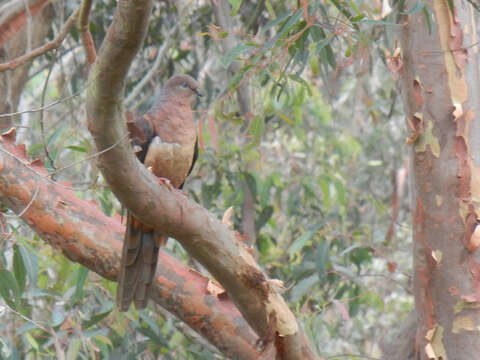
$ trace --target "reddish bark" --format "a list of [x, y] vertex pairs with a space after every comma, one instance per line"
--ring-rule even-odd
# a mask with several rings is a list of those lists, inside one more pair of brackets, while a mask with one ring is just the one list
[[[13, 37], [20, 31], [23, 29], [27, 21], [27, 13], [24, 4], [20, 4], [18, 10], [8, 15], [8, 19], [6, 19], [0, 23], [0, 49]], [[29, 9], [32, 16], [36, 14], [42, 10], [50, 4], [50, 0], [36, 0], [29, 2]]]
[[[63, 253], [66, 257], [87, 267], [101, 276], [113, 280], [117, 279], [120, 262], [124, 229], [119, 216], [108, 217], [103, 214], [97, 204], [78, 199], [71, 190], [65, 188], [66, 184], [57, 184], [47, 180], [47, 173], [40, 162], [29, 163], [25, 156], [24, 146], [14, 146], [12, 136], [8, 137], [3, 136], [0, 140], [0, 201], [17, 213], [23, 213], [21, 218], [48, 243]], [[249, 327], [233, 303], [224, 295], [217, 296], [207, 291], [208, 278], [185, 266], [165, 252], [161, 252], [156, 277], [153, 300], [170, 312], [182, 320], [228, 357], [242, 359], [253, 359], [259, 357], [259, 352], [254, 348], [258, 338]]]
[[[431, 33], [421, 12], [404, 17], [402, 33], [403, 70], [401, 76], [407, 119], [418, 119], [412, 129], [417, 135], [411, 138], [413, 187], [412, 194], [416, 208], [414, 222], [414, 248], [415, 296], [418, 328], [416, 342], [417, 359], [436, 358], [463, 360], [477, 358], [480, 350], [478, 335], [480, 321], [479, 298], [480, 268], [476, 252], [479, 242], [475, 231], [480, 214], [479, 195], [480, 139], [477, 134], [480, 130], [480, 123], [473, 114], [478, 110], [478, 76], [479, 56], [475, 38], [474, 8], [460, 1], [452, 1], [453, 9], [449, 9], [448, 1], [432, 0], [433, 19]], [[405, 8], [412, 8], [416, 1], [406, 1]]]

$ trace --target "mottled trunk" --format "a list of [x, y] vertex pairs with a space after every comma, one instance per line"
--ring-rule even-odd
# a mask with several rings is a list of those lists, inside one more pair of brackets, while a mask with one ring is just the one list
[[[457, 0], [451, 2], [451, 9], [447, 0], [425, 1], [431, 21], [431, 32], [426, 21], [426, 13], [420, 11], [405, 17], [401, 23], [401, 59], [395, 58], [402, 84], [409, 135], [406, 142], [411, 146], [412, 188], [412, 206], [414, 245], [415, 303], [418, 316], [415, 350], [417, 359], [453, 359], [458, 360], [479, 358], [480, 349], [479, 332], [480, 326], [480, 258], [476, 250], [480, 244], [480, 228], [476, 228], [480, 213], [480, 122], [475, 115], [479, 110], [479, 67], [477, 30], [475, 24], [478, 13], [469, 2]], [[411, 9], [417, 1], [406, 1], [405, 9]]]

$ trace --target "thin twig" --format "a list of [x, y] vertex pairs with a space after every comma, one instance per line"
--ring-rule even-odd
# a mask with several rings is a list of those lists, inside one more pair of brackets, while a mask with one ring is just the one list
[[[54, 163], [54, 161], [51, 157], [49, 152], [47, 146], [45, 139], [45, 134], [43, 118], [44, 112], [45, 111], [41, 110], [40, 113], [40, 120], [39, 118], [40, 124], [41, 134], [43, 147], [45, 155], [48, 159], [50, 162], [51, 167], [55, 170], [56, 170]], [[46, 91], [47, 89], [49, 80], [55, 64], [55, 62], [53, 61], [50, 68], [45, 81], [42, 92], [41, 101], [41, 107], [43, 108], [44, 107]]]
[[88, 84], [84, 88], [73, 94], [64, 98], [57, 100], [56, 100], [49, 104], [45, 106], [38, 107], [38, 108], [20, 111], [11, 113], [1, 114], [0, 113], [0, 118], [25, 114], [28, 113], [33, 113], [41, 111], [48, 110], [54, 106], [59, 104], [60, 103], [67, 101], [77, 96], [87, 88]]
[[61, 30], [57, 37], [53, 40], [43, 45], [28, 53], [14, 59], [5, 63], [0, 64], [0, 71], [10, 70], [14, 69], [25, 62], [33, 59], [43, 54], [48, 51], [58, 47], [62, 42], [68, 34], [70, 30], [75, 23], [79, 13], [81, 9], [77, 9], [68, 19], [64, 26]]
[[[50, 183], [61, 188], [69, 190], [78, 190], [72, 187], [61, 184], [51, 179], [50, 178], [51, 174], [44, 175], [40, 173], [34, 169], [25, 161], [19, 157], [5, 149], [0, 146], [0, 151], [13, 158], [19, 162], [30, 171], [32, 172], [42, 179], [46, 180]], [[129, 136], [128, 133], [123, 136], [115, 143], [109, 147], [77, 162], [66, 166], [56, 170], [56, 172], [63, 170], [76, 164], [82, 161], [84, 161], [97, 156], [110, 150], [117, 145], [123, 140]]]
[[8, 309], [13, 313], [20, 317], [26, 321], [31, 323], [34, 324], [34, 325], [47, 333], [51, 334], [51, 331], [50, 331], [45, 327], [37, 322], [33, 320], [18, 312], [13, 309], [8, 305], [7, 304]]
[[39, 187], [37, 186], [33, 195], [29, 202], [26, 206], [18, 215], [18, 217], [22, 217], [24, 214], [32, 204], [34, 200], [35, 200], [37, 196], [39, 191]]
[[110, 146], [105, 149], [95, 153], [84, 158], [69, 164], [63, 167], [57, 169], [48, 174], [46, 177], [50, 177], [54, 175], [59, 172], [69, 168], [86, 161], [99, 156], [100, 155], [112, 149], [116, 146], [122, 141], [129, 136], [129, 133], [126, 133], [125, 135], [120, 138], [117, 142]]

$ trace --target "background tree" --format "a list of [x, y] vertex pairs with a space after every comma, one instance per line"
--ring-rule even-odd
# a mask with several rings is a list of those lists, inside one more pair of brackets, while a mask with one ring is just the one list
[[[478, 160], [478, 137], [474, 135], [478, 126], [474, 116], [478, 106], [476, 100], [478, 59], [475, 4], [471, 3], [433, 1], [431, 9], [435, 22], [429, 31], [427, 19], [418, 13], [403, 21], [409, 22], [403, 29], [401, 46], [403, 67], [399, 69], [405, 96], [406, 114], [411, 133], [408, 138], [413, 147], [411, 160], [413, 185], [412, 190], [413, 210], [415, 295], [418, 327], [417, 332], [416, 351], [420, 357], [467, 359], [477, 355], [479, 348], [474, 324], [478, 323], [478, 312], [475, 308], [478, 301], [478, 233], [476, 229], [478, 216], [476, 171]], [[410, 8], [415, 3], [411, 2], [405, 5]]]
[[[405, 182], [407, 149], [413, 148], [416, 157], [429, 156], [435, 136], [447, 159], [431, 157], [440, 170], [455, 159], [448, 147], [455, 143], [454, 123], [448, 129], [423, 127], [428, 112], [440, 102], [451, 116], [450, 103], [431, 95], [424, 76], [439, 82], [419, 60], [429, 58], [414, 47], [427, 41], [433, 45], [429, 55], [439, 56], [468, 46], [467, 39], [438, 49], [432, 40], [448, 27], [439, 22], [460, 7], [456, 20], [460, 24], [478, 15], [472, 2], [460, 6], [456, 2], [322, 1], [280, 2], [259, 0], [220, 2], [155, 2], [147, 34], [126, 78], [124, 107], [137, 113], [149, 107], [154, 89], [173, 73], [190, 73], [201, 80], [207, 96], [196, 106], [202, 156], [186, 187], [192, 198], [221, 219], [228, 208], [233, 207], [232, 227], [248, 234], [254, 257], [271, 278], [285, 281], [284, 296], [317, 354], [334, 359], [372, 357], [385, 357], [421, 355], [430, 343], [437, 357], [441, 327], [446, 345], [459, 339], [470, 314], [461, 313], [455, 325], [453, 311], [442, 308], [460, 300], [461, 311], [468, 311], [475, 302], [466, 284], [445, 303], [445, 295], [435, 276], [426, 276], [427, 283], [414, 282], [417, 300], [430, 291], [433, 303], [444, 315], [433, 326], [425, 306], [417, 301], [420, 322], [416, 349], [411, 335], [418, 317], [410, 314], [399, 337], [406, 341], [389, 343], [383, 335], [413, 308], [409, 247], [410, 229]], [[43, 108], [11, 117], [17, 129], [17, 143], [27, 145], [27, 153], [14, 146], [12, 134], [2, 137], [0, 193], [4, 208], [0, 293], [5, 300], [0, 328], [2, 358], [49, 357], [211, 358], [220, 354], [230, 358], [256, 358], [261, 350], [267, 358], [280, 349], [253, 324], [239, 296], [252, 294], [232, 291], [227, 279], [214, 276], [226, 287], [243, 317], [197, 261], [208, 266], [219, 261], [202, 255], [186, 242], [169, 241], [158, 272], [154, 306], [140, 312], [119, 313], [113, 305], [115, 272], [122, 234], [120, 206], [95, 164], [126, 145], [115, 141], [113, 150], [99, 154], [86, 128], [85, 99], [100, 101], [91, 64], [94, 52], [89, 39], [89, 30], [96, 50], [104, 40], [117, 5], [112, 2], [92, 3], [85, 1], [81, 4], [56, 2], [50, 5], [56, 16], [47, 40], [51, 50], [33, 59], [20, 100], [20, 110]], [[415, 188], [427, 214], [432, 213], [440, 201], [458, 215], [452, 186], [445, 186], [443, 195]], [[404, 129], [403, 112], [393, 80], [401, 77], [407, 104], [408, 134]], [[436, 178], [449, 184], [457, 182], [456, 175], [442, 171]], [[450, 233], [416, 226], [414, 235]], [[424, 167], [415, 160], [414, 172], [417, 186]], [[400, 28], [406, 35], [400, 47], [394, 40]], [[439, 279], [457, 270], [444, 265]], [[62, 251], [66, 258], [41, 241], [40, 237]], [[27, 21], [14, 27], [15, 33], [27, 29]], [[439, 13], [438, 7], [450, 3], [449, 13]], [[434, 246], [428, 241], [429, 246], [447, 256], [449, 250]], [[423, 257], [430, 265], [441, 253]], [[416, 280], [423, 260], [416, 257]], [[203, 275], [192, 272], [178, 260], [200, 271]], [[40, 157], [45, 165], [26, 162]], [[37, 15], [24, 9], [24, 19]], [[433, 329], [435, 334], [427, 341], [424, 336]], [[131, 38], [133, 47], [139, 47], [139, 39]], [[121, 84], [114, 89], [121, 99]], [[455, 275], [465, 279], [465, 269]], [[176, 204], [175, 195], [165, 204]]]

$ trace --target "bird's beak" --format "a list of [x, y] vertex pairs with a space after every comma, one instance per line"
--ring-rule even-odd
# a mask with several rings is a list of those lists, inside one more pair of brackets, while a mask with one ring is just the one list
[[197, 96], [201, 97], [204, 95], [197, 89], [193, 89], [193, 90], [196, 94]]

